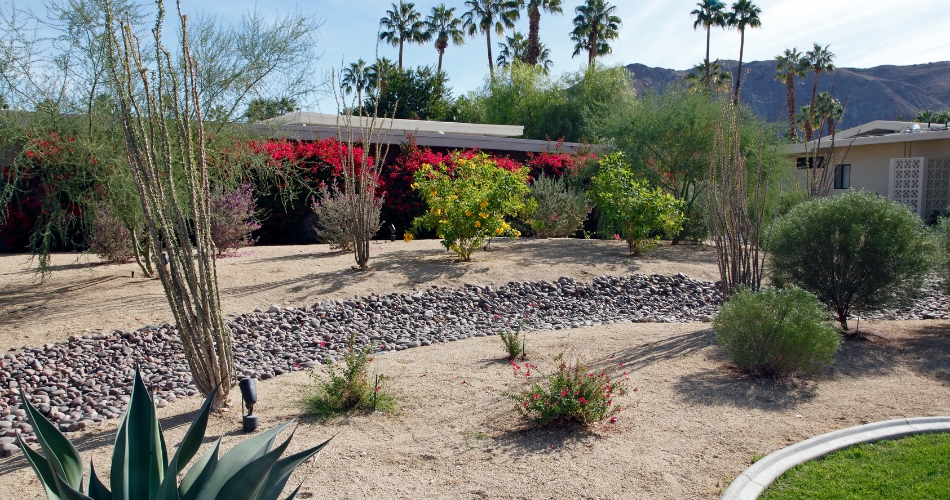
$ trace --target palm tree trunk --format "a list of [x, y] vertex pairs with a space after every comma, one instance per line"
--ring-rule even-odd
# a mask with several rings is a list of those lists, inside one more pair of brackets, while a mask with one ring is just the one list
[[789, 72], [786, 76], [787, 98], [787, 103], [789, 114], [789, 139], [792, 139], [796, 137], [795, 126], [795, 94], [794, 81], [795, 75]]
[[711, 93], [712, 91], [712, 85], [710, 73], [710, 53], [711, 31], [711, 25], [707, 25], [707, 38], [706, 53], [704, 62], [705, 68], [705, 82], [709, 87]]
[[438, 60], [437, 73], [441, 73], [442, 71], [442, 66], [444, 51], [444, 49], [438, 49], [439, 55]]
[[596, 24], [592, 27], [589, 42], [590, 45], [589, 50], [589, 68], [592, 69], [594, 65], [597, 49], [598, 30], [598, 26]]
[[818, 78], [821, 72], [818, 68], [814, 70], [814, 75], [813, 90], [810, 104], [812, 116], [814, 116], [816, 96], [817, 92]]
[[744, 29], [740, 29], [740, 53], [738, 63], [738, 69], [736, 77], [736, 82], [734, 100], [734, 104], [738, 105], [740, 97], [741, 82], [742, 76], [743, 50], [744, 52]]
[[404, 43], [402, 39], [400, 39], [399, 49], [398, 60], [398, 68], [401, 72], [403, 68], [403, 51]]
[[485, 31], [486, 35], [487, 49], [490, 78], [493, 79], [494, 74], [493, 71], [494, 66], [493, 65], [492, 52], [490, 32], [490, 29]]
[[526, 60], [528, 64], [533, 65], [537, 64], [540, 51], [539, 42], [539, 29], [540, 13], [538, 5], [534, 4], [529, 14], [529, 25], [528, 44], [526, 56]]

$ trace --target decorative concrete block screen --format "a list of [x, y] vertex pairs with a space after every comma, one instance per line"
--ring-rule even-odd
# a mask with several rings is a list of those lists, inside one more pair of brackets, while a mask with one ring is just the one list
[[950, 202], [950, 159], [943, 159], [919, 157], [915, 158], [896, 158], [890, 160], [889, 179], [889, 197], [894, 200], [906, 205], [923, 219], [932, 219], [935, 213], [946, 209]]

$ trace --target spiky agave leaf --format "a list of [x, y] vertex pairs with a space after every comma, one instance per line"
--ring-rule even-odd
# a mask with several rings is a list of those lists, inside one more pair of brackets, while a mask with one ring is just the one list
[[118, 433], [113, 453], [112, 466], [110, 478], [112, 496], [116, 500], [135, 500], [155, 498], [167, 468], [166, 448], [162, 432], [154, 405], [139, 371], [136, 369], [131, 398]]
[[44, 453], [43, 461], [36, 461], [35, 465], [33, 459], [37, 454], [31, 457], [31, 463], [47, 490], [49, 496], [50, 490], [57, 492], [56, 500], [62, 499], [64, 494], [59, 487], [59, 482], [55, 481], [48, 483], [49, 474], [44, 477], [39, 468], [44, 460], [47, 467], [54, 477], [58, 476], [62, 478], [62, 483], [77, 489], [81, 487], [83, 472], [81, 461], [78, 451], [64, 435], [29, 402], [21, 388], [20, 393], [21, 400], [28, 419], [32, 425], [39, 445]]

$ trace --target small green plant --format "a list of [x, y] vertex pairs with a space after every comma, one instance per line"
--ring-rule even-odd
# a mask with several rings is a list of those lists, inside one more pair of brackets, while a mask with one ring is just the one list
[[744, 289], [736, 293], [723, 305], [720, 313], [714, 318], [713, 323], [717, 341], [738, 366], [757, 375], [782, 375], [811, 372], [831, 363], [841, 339], [835, 328], [828, 323], [829, 311], [815, 296], [797, 287], [783, 289], [767, 288], [754, 292]]
[[339, 367], [331, 361], [327, 365], [327, 379], [312, 369], [309, 374], [316, 384], [316, 388], [304, 396], [303, 404], [306, 410], [326, 419], [335, 415], [356, 410], [376, 410], [391, 411], [394, 406], [394, 398], [384, 388], [386, 377], [382, 375], [375, 376], [375, 383], [371, 383], [367, 371], [368, 366], [375, 360], [371, 355], [375, 346], [368, 345], [358, 349], [355, 345], [355, 335], [351, 335], [348, 348], [344, 356], [344, 367]]
[[814, 199], [796, 206], [775, 222], [768, 249], [772, 283], [777, 286], [796, 285], [814, 294], [834, 311], [843, 331], [848, 332], [847, 318], [853, 312], [864, 312], [904, 303], [919, 289], [922, 279], [932, 267], [935, 245], [920, 219], [905, 206], [869, 191], [851, 191], [834, 196]]
[[503, 344], [505, 351], [508, 355], [508, 359], [513, 361], [520, 356], [524, 360], [525, 354], [526, 338], [520, 333], [525, 322], [523, 319], [516, 328], [511, 331], [499, 330], [498, 334]]
[[[20, 396], [43, 454], [33, 450], [20, 439], [20, 446], [44, 488], [49, 500], [165, 500], [225, 498], [239, 500], [277, 500], [295, 469], [326, 446], [330, 440], [296, 454], [280, 458], [290, 443], [291, 437], [273, 449], [276, 437], [292, 423], [286, 423], [252, 437], [238, 444], [219, 458], [221, 438], [196, 461], [179, 482], [179, 477], [202, 444], [216, 389], [206, 399], [173, 456], [168, 456], [166, 444], [156, 410], [140, 374], [136, 370], [130, 402], [117, 434], [112, 457], [109, 487], [100, 479], [92, 465], [87, 481], [77, 448], [34, 407], [22, 392]], [[299, 485], [286, 499], [294, 499], [299, 490]]]
[[591, 180], [590, 195], [601, 214], [606, 218], [606, 222], [619, 230], [619, 236], [627, 242], [631, 255], [639, 255], [655, 247], [660, 234], [670, 234], [679, 232], [682, 228], [684, 203], [659, 188], [652, 189], [645, 183], [638, 180], [639, 176], [634, 173], [625, 162], [623, 153], [618, 152], [604, 157], [600, 162], [600, 170]]
[[935, 229], [935, 234], [940, 246], [939, 251], [935, 257], [935, 261], [942, 267], [942, 271], [945, 280], [944, 285], [945, 292], [950, 292], [950, 217], [942, 216], [937, 218]]
[[535, 235], [540, 238], [561, 237], [568, 237], [575, 233], [577, 229], [586, 219], [592, 208], [583, 192], [573, 187], [566, 181], [559, 178], [551, 178], [541, 175], [533, 181], [530, 188], [532, 200], [528, 222]]
[[412, 185], [429, 206], [428, 212], [412, 222], [415, 228], [434, 229], [446, 248], [456, 253], [461, 261], [469, 261], [473, 250], [483, 244], [487, 238], [506, 236], [513, 238], [520, 236], [520, 232], [512, 227], [505, 219], [521, 214], [527, 207], [526, 198], [529, 191], [527, 184], [527, 168], [511, 170], [499, 166], [496, 161], [482, 153], [473, 156], [460, 154], [453, 155], [452, 166], [442, 164], [436, 165], [424, 164], [414, 175], [415, 181]]
[[553, 359], [559, 366], [554, 373], [537, 381], [531, 377], [531, 369], [537, 369], [536, 365], [528, 363], [520, 365], [512, 361], [511, 366], [516, 377], [523, 378], [528, 385], [523, 391], [512, 396], [522, 417], [537, 426], [561, 425], [574, 423], [589, 426], [609, 419], [611, 423], [615, 423], [621, 408], [612, 401], [614, 397], [626, 394], [625, 382], [612, 380], [603, 370], [600, 374], [589, 370], [587, 365], [579, 361], [569, 364], [563, 361], [563, 353]]

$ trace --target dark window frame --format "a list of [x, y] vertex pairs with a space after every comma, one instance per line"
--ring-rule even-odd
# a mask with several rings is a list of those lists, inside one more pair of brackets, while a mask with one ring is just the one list
[[851, 181], [850, 181], [852, 166], [851, 164], [840, 164], [835, 167], [834, 189], [850, 189], [851, 185]]
[[803, 169], [820, 168], [824, 167], [825, 157], [821, 156], [817, 157], [818, 161], [818, 166], [816, 167], [814, 166], [815, 162], [815, 157], [810, 156], [808, 157], [798, 157], [796, 163], [796, 167], [799, 169]]

